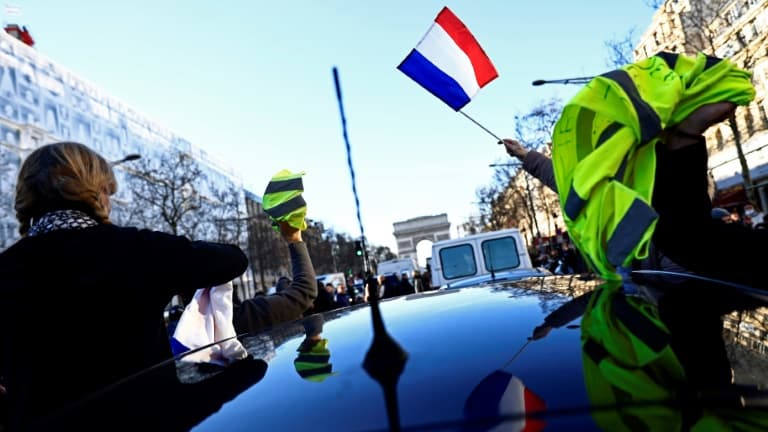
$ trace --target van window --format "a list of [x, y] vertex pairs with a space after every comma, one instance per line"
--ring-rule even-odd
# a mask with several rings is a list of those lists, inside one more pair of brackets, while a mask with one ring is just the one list
[[475, 275], [477, 272], [477, 267], [472, 246], [467, 244], [444, 248], [439, 252], [442, 265], [442, 271], [444, 279], [450, 279]]
[[514, 237], [501, 237], [482, 242], [482, 250], [487, 271], [500, 271], [515, 268], [520, 266], [519, 256], [517, 246]]

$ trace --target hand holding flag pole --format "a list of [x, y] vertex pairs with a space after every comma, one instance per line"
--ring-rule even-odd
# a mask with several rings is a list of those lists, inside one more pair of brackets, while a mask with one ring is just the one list
[[448, 7], [444, 7], [440, 12], [426, 34], [417, 45], [401, 63], [397, 68], [448, 105], [471, 121], [500, 142], [502, 139], [461, 110], [479, 91], [483, 87], [498, 76], [496, 69], [487, 55], [469, 30]]

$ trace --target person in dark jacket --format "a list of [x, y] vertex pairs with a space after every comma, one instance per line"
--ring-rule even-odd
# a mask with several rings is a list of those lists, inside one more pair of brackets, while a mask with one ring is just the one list
[[[115, 383], [172, 357], [163, 317], [164, 309], [174, 295], [192, 295], [196, 289], [224, 284], [242, 274], [248, 264], [245, 254], [236, 246], [198, 241], [154, 231], [115, 226], [110, 221], [110, 196], [116, 192], [117, 184], [110, 163], [83, 144], [69, 142], [44, 145], [32, 152], [21, 166], [16, 187], [15, 208], [22, 239], [0, 254], [0, 375], [6, 377], [11, 429], [47, 428], [45, 418], [67, 418], [66, 406], [71, 408]], [[175, 369], [171, 361], [167, 366], [151, 369], [155, 392], [141, 393], [150, 408], [161, 389], [175, 389], [177, 382]], [[73, 428], [90, 417], [95, 411], [72, 421]], [[212, 393], [206, 396], [213, 400], [218, 398]]]
[[768, 277], [763, 269], [765, 253], [718, 253], [722, 251], [762, 251], [768, 242], [768, 233], [764, 230], [755, 230], [736, 223], [726, 224], [711, 217], [712, 205], [707, 189], [707, 150], [705, 140], [702, 135], [709, 127], [727, 118], [737, 107], [728, 101], [701, 106], [689, 115], [686, 119], [667, 133], [662, 145], [657, 145], [657, 164], [653, 206], [659, 216], [653, 240], [660, 250], [676, 262], [699, 274], [764, 289], [768, 286]]
[[278, 282], [275, 294], [255, 297], [244, 301], [233, 310], [233, 323], [237, 333], [256, 333], [273, 325], [301, 318], [306, 311], [311, 308], [317, 295], [318, 290], [315, 272], [306, 245], [302, 240], [301, 231], [286, 222], [278, 222], [281, 235], [288, 244], [292, 269], [292, 278], [282, 278]]

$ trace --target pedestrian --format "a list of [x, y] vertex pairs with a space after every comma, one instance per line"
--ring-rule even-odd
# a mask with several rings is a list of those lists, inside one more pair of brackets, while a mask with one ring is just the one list
[[407, 272], [402, 272], [399, 283], [399, 288], [398, 288], [400, 295], [406, 295], [415, 293], [414, 287], [411, 283]]
[[425, 269], [425, 270], [422, 274], [422, 278], [424, 287], [427, 291], [432, 289], [431, 282], [431, 267], [430, 263], [427, 263]]
[[413, 283], [414, 291], [417, 293], [425, 291], [422, 278], [421, 272], [418, 270], [413, 270]]
[[335, 308], [345, 307], [350, 305], [350, 301], [349, 297], [347, 293], [349, 286], [345, 286], [341, 283], [336, 287], [335, 304]]
[[[21, 239], [0, 254], [0, 375], [5, 376], [11, 429], [83, 427], [81, 423], [107, 421], [111, 413], [104, 409], [81, 412], [74, 409], [90, 395], [95, 394], [126, 378], [171, 358], [171, 349], [163, 317], [164, 309], [174, 295], [192, 296], [196, 290], [229, 282], [243, 273], [247, 266], [247, 257], [237, 246], [199, 241], [155, 231], [117, 226], [110, 221], [111, 197], [119, 187], [109, 162], [85, 145], [72, 142], [59, 142], [40, 147], [28, 155], [19, 171], [14, 205]], [[160, 411], [160, 401], [170, 397], [193, 404], [221, 401], [213, 391], [204, 402], [195, 391], [180, 392], [173, 362], [144, 374], [154, 391], [135, 396], [136, 406], [107, 405], [99, 408], [148, 410], [138, 417], [147, 418]], [[251, 379], [237, 378], [244, 383]]]
[[719, 207], [711, 209], [711, 217], [715, 220], [719, 220], [726, 224], [732, 223], [730, 212], [727, 210]]
[[754, 227], [764, 222], [764, 213], [756, 209], [754, 205], [750, 203], [744, 204], [744, 212], [745, 218], [750, 218], [751, 226]]
[[333, 286], [331, 283], [325, 284], [321, 281], [317, 280], [317, 296], [313, 302], [313, 306], [304, 313], [305, 317], [312, 314], [325, 312], [335, 308], [333, 294]]

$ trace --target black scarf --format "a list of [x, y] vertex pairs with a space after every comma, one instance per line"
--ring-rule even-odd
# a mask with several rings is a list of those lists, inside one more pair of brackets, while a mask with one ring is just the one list
[[77, 230], [96, 226], [99, 224], [84, 212], [76, 210], [60, 210], [47, 213], [33, 223], [26, 236], [33, 236], [47, 233], [58, 230], [64, 229]]

